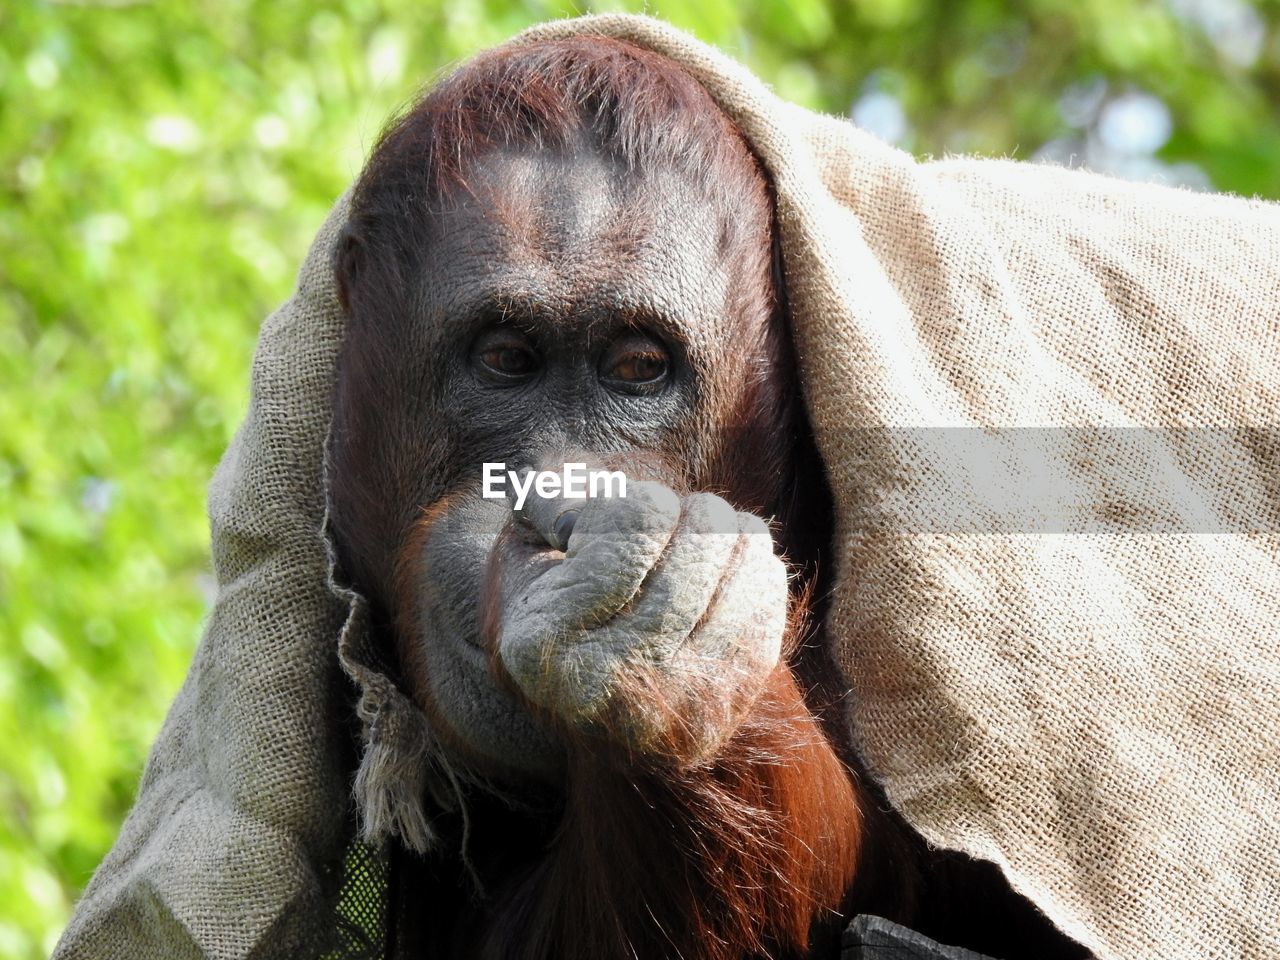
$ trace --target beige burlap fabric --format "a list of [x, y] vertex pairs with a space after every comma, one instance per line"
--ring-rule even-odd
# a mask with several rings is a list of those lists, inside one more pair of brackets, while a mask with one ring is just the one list
[[[831, 620], [856, 705], [856, 737], [891, 801], [932, 842], [991, 860], [1061, 927], [1105, 958], [1280, 957], [1280, 452], [1273, 432], [1280, 417], [1280, 207], [1001, 161], [918, 162], [842, 122], [781, 102], [741, 66], [668, 26], [643, 18], [608, 16], [543, 25], [521, 40], [596, 31], [647, 46], [683, 62], [740, 125], [775, 181], [786, 276], [808, 404], [838, 504], [838, 586]], [[137, 804], [59, 948], [59, 957], [294, 956], [308, 926], [325, 927], [345, 817], [341, 722], [350, 705], [336, 690], [338, 632], [351, 607], [344, 664], [362, 688], [366, 747], [357, 796], [376, 834], [397, 831], [419, 845], [430, 835], [427, 819], [388, 814], [433, 781], [421, 748], [424, 726], [362, 649], [358, 601], [329, 590], [323, 536], [322, 451], [339, 320], [324, 264], [339, 206], [304, 267], [297, 295], [267, 322], [258, 348], [251, 413], [218, 472], [211, 496], [220, 595], [198, 656], [149, 763]]]
[[330, 590], [324, 537], [322, 452], [329, 424], [328, 400], [342, 327], [330, 277], [328, 242], [345, 217], [339, 204], [301, 270], [297, 293], [263, 325], [254, 363], [250, 412], [215, 473], [208, 495], [218, 596], [192, 667], [151, 753], [133, 808], [112, 850], [93, 877], [54, 956], [143, 960], [164, 958], [306, 956], [316, 943], [316, 918], [332, 912], [343, 852], [350, 777], [342, 761], [350, 698], [342, 690], [335, 645], [348, 606]]

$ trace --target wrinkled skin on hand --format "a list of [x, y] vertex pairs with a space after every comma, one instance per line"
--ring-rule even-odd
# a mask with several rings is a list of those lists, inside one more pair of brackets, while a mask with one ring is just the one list
[[[597, 735], [614, 737], [630, 752], [678, 762], [694, 762], [710, 758], [733, 732], [779, 660], [787, 612], [787, 577], [764, 522], [708, 492], [681, 498], [657, 483], [632, 483], [625, 498], [597, 498], [580, 502], [538, 499], [527, 505], [497, 544], [499, 611], [490, 641], [504, 671], [530, 702], [569, 726]], [[576, 507], [578, 516], [564, 552], [549, 548], [558, 516]]]

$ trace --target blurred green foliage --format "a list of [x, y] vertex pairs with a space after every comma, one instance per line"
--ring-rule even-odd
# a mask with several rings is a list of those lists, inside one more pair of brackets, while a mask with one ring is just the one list
[[[257, 322], [290, 292], [293, 273], [331, 202], [350, 181], [385, 117], [445, 65], [541, 19], [583, 12], [570, 3], [463, 0], [355, 0], [333, 5], [241, 0], [11, 0], [0, 8], [0, 956], [25, 959], [49, 953], [75, 899], [126, 813], [151, 740], [185, 672], [210, 598], [203, 488], [243, 411]], [[1236, 0], [850, 0], [668, 1], [650, 9], [744, 60], [788, 98], [864, 122], [919, 153], [970, 152], [1083, 159], [1115, 171], [1280, 197], [1280, 12], [1277, 3]]]

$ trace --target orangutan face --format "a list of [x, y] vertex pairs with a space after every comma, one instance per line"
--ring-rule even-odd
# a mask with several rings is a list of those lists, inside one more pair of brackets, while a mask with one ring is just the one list
[[[708, 197], [674, 168], [633, 171], [583, 141], [574, 150], [498, 150], [478, 159], [468, 172], [468, 188], [439, 206], [400, 291], [368, 290], [367, 250], [350, 250], [342, 278], [353, 324], [344, 350], [339, 441], [388, 500], [413, 509], [382, 521], [357, 517], [364, 529], [393, 526], [396, 557], [368, 558], [398, 631], [399, 648], [416, 696], [448, 744], [467, 761], [500, 776], [551, 775], [561, 766], [561, 731], [574, 730], [615, 741], [626, 750], [684, 762], [708, 755], [730, 735], [778, 660], [788, 604], [786, 574], [764, 521], [746, 510], [769, 510], [776, 502], [787, 428], [777, 391], [760, 390], [769, 377], [781, 379], [770, 287], [767, 209], [734, 210]], [[522, 510], [512, 507], [528, 470], [563, 472], [566, 462], [619, 469], [629, 483], [626, 496], [577, 500], [528, 488]], [[483, 497], [484, 464], [504, 464], [508, 499]], [[353, 544], [361, 542], [350, 514], [341, 514]], [[755, 453], [747, 460], [732, 445], [747, 442]]]

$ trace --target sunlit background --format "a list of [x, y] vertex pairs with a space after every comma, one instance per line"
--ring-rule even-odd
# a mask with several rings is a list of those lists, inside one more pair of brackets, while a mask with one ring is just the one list
[[[458, 0], [358, 0], [329, 4], [234, 0], [8, 0], [0, 3], [0, 958], [45, 957], [127, 809], [148, 749], [189, 662], [211, 595], [204, 502], [206, 481], [244, 410], [249, 362], [258, 323], [292, 289], [293, 273], [330, 204], [352, 178], [385, 117], [445, 66], [536, 21], [605, 6]], [[1237, 0], [845, 0], [671, 0], [648, 8], [746, 61], [785, 97], [842, 116], [919, 155], [975, 153], [1075, 165], [1193, 188], [1280, 198], [1280, 3]]]

